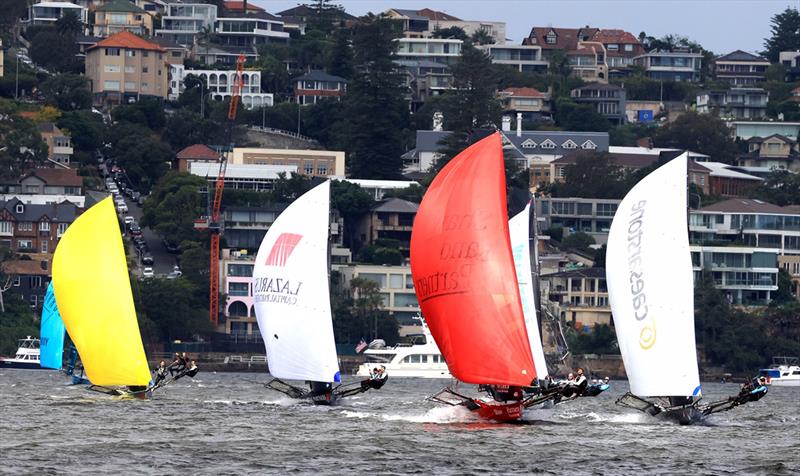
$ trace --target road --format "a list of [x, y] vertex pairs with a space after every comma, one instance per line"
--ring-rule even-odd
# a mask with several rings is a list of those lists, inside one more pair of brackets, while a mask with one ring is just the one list
[[[173, 266], [177, 264], [176, 255], [168, 253], [165, 249], [159, 236], [155, 232], [148, 228], [142, 228], [143, 235], [148, 246], [150, 254], [152, 255], [154, 260], [153, 269], [156, 276], [165, 276], [173, 271]], [[142, 208], [134, 201], [124, 196], [129, 212], [123, 216], [133, 216], [137, 223], [141, 222], [143, 212]], [[136, 274], [141, 276], [141, 269], [143, 266], [139, 265], [139, 269]], [[132, 247], [128, 248], [136, 253], [138, 259], [138, 252]], [[126, 238], [130, 240], [130, 234], [126, 232]]]

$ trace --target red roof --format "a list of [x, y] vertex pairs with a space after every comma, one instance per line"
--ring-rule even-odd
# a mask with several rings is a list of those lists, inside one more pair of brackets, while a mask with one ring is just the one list
[[593, 40], [606, 44], [607, 43], [630, 44], [640, 44], [639, 40], [632, 34], [624, 30], [618, 29], [604, 29], [598, 31], [594, 36]]
[[[245, 1], [224, 1], [223, 5], [225, 9], [233, 11], [244, 11]], [[252, 1], [247, 1], [247, 10], [250, 11], [259, 11], [257, 12], [265, 11], [264, 9], [252, 3]]]
[[193, 144], [195, 145], [188, 146], [177, 153], [176, 157], [179, 159], [189, 159], [212, 160], [216, 160], [220, 157], [218, 153], [204, 144]]
[[[587, 27], [583, 28], [563, 28], [543, 27], [533, 27], [528, 37], [523, 40], [523, 44], [528, 45], [532, 44], [541, 46], [543, 50], [557, 49], [574, 50], [577, 46], [578, 41], [588, 41], [592, 39], [599, 30], [596, 28]], [[556, 43], [547, 43], [546, 39], [547, 35], [551, 31], [555, 33], [556, 37]]]
[[167, 51], [159, 45], [146, 40], [128, 31], [122, 31], [98, 42], [89, 48], [89, 50], [102, 47], [123, 48], [129, 49], [148, 50], [162, 52]]
[[30, 176], [35, 176], [39, 178], [49, 185], [54, 186], [64, 186], [83, 187], [83, 178], [77, 174], [77, 170], [73, 169], [51, 168], [37, 168], [29, 171], [22, 176], [20, 180]]
[[425, 8], [416, 12], [419, 13], [418, 14], [431, 20], [438, 21], [461, 21], [461, 19], [443, 12], [438, 11]]
[[510, 87], [512, 88], [507, 88], [500, 92], [516, 97], [527, 97], [546, 98], [546, 95], [535, 88], [525, 87]]

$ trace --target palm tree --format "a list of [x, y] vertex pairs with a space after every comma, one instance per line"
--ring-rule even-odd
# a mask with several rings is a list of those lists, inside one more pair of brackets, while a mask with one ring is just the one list
[[208, 26], [202, 26], [196, 37], [196, 40], [198, 44], [202, 43], [205, 47], [206, 53], [204, 62], [207, 64], [209, 47], [210, 43], [212, 43], [216, 40], [217, 36], [213, 28], [213, 24]]

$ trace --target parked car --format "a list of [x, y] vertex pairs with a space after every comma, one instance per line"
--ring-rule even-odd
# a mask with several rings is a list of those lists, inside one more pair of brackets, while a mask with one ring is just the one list
[[153, 278], [154, 276], [154, 272], [152, 267], [145, 267], [142, 274], [144, 278]]
[[166, 277], [166, 279], [177, 279], [177, 278], [182, 276], [182, 272], [180, 271], [172, 271], [174, 272], [170, 272]]
[[139, 235], [135, 235], [137, 236], [133, 236], [133, 243], [136, 249], [142, 251], [142, 250], [147, 248], [147, 245], [145, 240], [143, 236]]
[[130, 232], [132, 236], [140, 236], [142, 235], [142, 231], [138, 224], [134, 223], [130, 225]]
[[136, 191], [134, 191], [131, 196], [132, 200], [137, 201], [140, 197], [141, 196], [140, 192]]
[[128, 215], [124, 217], [124, 221], [125, 225], [130, 227], [133, 224], [135, 224], [135, 220], [133, 216]]
[[118, 213], [128, 213], [129, 210], [128, 209], [127, 205], [124, 203], [118, 203], [117, 205], [117, 209]]
[[146, 199], [146, 195], [141, 194], [136, 200], [137, 204], [141, 207], [145, 201]]
[[144, 253], [142, 256], [141, 261], [143, 265], [153, 265], [154, 261], [153, 256], [149, 253]]
[[163, 245], [167, 252], [171, 253], [176, 254], [180, 253], [180, 249], [179, 245], [175, 243], [170, 241], [165, 238], [165, 239], [162, 240]]

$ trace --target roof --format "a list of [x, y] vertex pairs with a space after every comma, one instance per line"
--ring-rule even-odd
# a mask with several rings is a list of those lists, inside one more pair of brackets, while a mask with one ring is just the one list
[[542, 275], [541, 278], [547, 278], [551, 277], [556, 278], [605, 278], [606, 276], [605, 268], [595, 267], [589, 267], [587, 268], [581, 268]]
[[38, 169], [33, 169], [22, 175], [19, 180], [20, 181], [27, 177], [34, 176], [39, 178], [49, 185], [66, 186], [83, 186], [83, 178], [78, 175], [76, 169], [50, 168], [36, 168]]
[[[531, 31], [528, 37], [524, 39], [523, 44], [535, 44], [540, 46], [544, 49], [554, 49], [575, 50], [579, 40], [591, 40], [599, 30], [598, 28], [556, 28], [545, 26], [534, 26]], [[556, 44], [548, 44], [545, 39], [550, 30], [556, 34]]]
[[695, 58], [702, 58], [702, 54], [694, 52], [688, 51], [673, 51], [655, 50], [651, 50], [638, 57], [658, 56], [673, 57], [684, 57], [689, 56]]
[[391, 10], [395, 12], [412, 20], [428, 20], [428, 18], [420, 14], [417, 10], [401, 9], [392, 8]]
[[772, 138], [776, 138], [781, 140], [787, 143], [792, 144], [796, 143], [796, 141], [788, 137], [781, 134], [776, 133], [762, 138], [763, 137], [754, 136], [747, 140], [750, 143], [759, 143], [763, 142]]
[[88, 49], [91, 50], [102, 47], [107, 47], [133, 49], [165, 52], [166, 50], [159, 45], [150, 41], [144, 39], [128, 31], [122, 31], [98, 42]]
[[714, 177], [745, 180], [759, 181], [763, 181], [763, 178], [739, 172], [731, 169], [729, 164], [717, 162], [702, 162], [702, 165], [710, 170], [710, 176]]
[[234, 18], [259, 19], [272, 20], [278, 22], [282, 22], [283, 20], [265, 11], [254, 11], [249, 8], [246, 13], [242, 10], [231, 10], [227, 9], [222, 13], [218, 15], [217, 19], [220, 20], [227, 18]]
[[766, 63], [770, 63], [767, 59], [741, 50], [738, 50], [716, 58], [715, 62], [726, 61], [745, 61], [749, 62], [758, 61]]
[[[74, 204], [68, 201], [57, 204], [46, 204], [42, 205], [36, 204], [27, 204], [16, 198], [4, 202], [0, 201], [0, 210], [4, 209], [14, 216], [17, 221], [25, 221], [36, 222], [40, 221], [45, 217], [49, 218], [51, 222], [72, 223], [78, 214], [78, 207]], [[22, 214], [16, 212], [16, 205], [22, 204], [24, 207]]]
[[44, 1], [32, 5], [33, 7], [54, 8], [70, 8], [83, 9], [84, 7], [75, 4], [70, 2]]
[[779, 214], [797, 214], [788, 209], [788, 211], [783, 207], [759, 200], [753, 199], [734, 198], [709, 205], [698, 209], [697, 212], [744, 213]]
[[419, 185], [419, 183], [415, 181], [386, 180], [368, 179], [358, 179], [344, 178], [343, 181], [355, 184], [363, 188], [397, 189], [402, 189], [410, 187], [412, 185]]
[[[608, 132], [566, 131], [555, 131], [538, 130], [534, 131], [522, 131], [520, 137], [513, 131], [501, 132], [504, 136], [504, 145], [510, 145], [513, 150], [521, 151], [526, 155], [542, 154], [547, 155], [564, 155], [572, 150], [561, 148], [568, 140], [572, 140], [579, 148], [588, 141], [594, 143], [596, 152], [604, 152], [608, 150], [609, 136]], [[443, 148], [439, 143], [449, 135], [450, 131], [417, 130], [416, 135], [416, 148], [419, 153], [436, 152]], [[537, 146], [549, 139], [557, 147], [550, 149], [543, 149]], [[487, 136], [491, 132], [477, 130], [476, 135], [485, 132]], [[537, 147], [530, 147], [534, 142]]]
[[[227, 10], [240, 11], [244, 11], [245, 1], [237, 1], [225, 0], [223, 3], [223, 7]], [[258, 11], [262, 12], [265, 10], [257, 5], [256, 6], [252, 0], [247, 3], [247, 11]], [[224, 17], [226, 15], [219, 15]]]
[[347, 80], [338, 76], [332, 75], [320, 70], [313, 70], [308, 73], [304, 75], [300, 76], [294, 78], [293, 81], [303, 80], [316, 81], [342, 82], [346, 84]]
[[624, 30], [618, 29], [603, 29], [596, 32], [592, 40], [606, 44], [606, 43], [629, 44], [640, 44], [639, 40], [632, 34]]
[[[279, 173], [286, 173], [287, 175], [299, 171], [296, 165], [283, 165], [249, 164], [245, 165], [237, 164], [227, 164], [225, 178], [232, 180], [238, 179], [273, 180], [279, 179]], [[191, 174], [203, 177], [210, 177], [216, 178], [219, 171], [219, 165], [215, 163], [203, 162], [190, 162], [189, 167]]]
[[446, 13], [434, 10], [428, 8], [424, 8], [416, 12], [420, 15], [434, 21], [463, 21], [459, 18]]
[[211, 160], [215, 160], [219, 159], [219, 153], [218, 153], [209, 147], [203, 144], [195, 144], [186, 147], [176, 154], [176, 159], [190, 159]]
[[41, 123], [37, 124], [37, 128], [40, 133], [56, 133], [56, 131], [61, 132], [55, 125], [54, 123], [48, 122], [43, 122], [45, 123]]
[[510, 96], [519, 97], [530, 97], [545, 98], [548, 96], [537, 89], [529, 87], [511, 87], [500, 91]]
[[[278, 12], [277, 15], [284, 18], [288, 17], [300, 19], [309, 15], [315, 14], [316, 10], [306, 5], [298, 5], [298, 6]], [[347, 13], [344, 9], [335, 8], [336, 14], [331, 16], [338, 16], [345, 19], [355, 20], [357, 17]]]
[[390, 199], [383, 200], [374, 205], [371, 209], [371, 211], [376, 212], [401, 213], [416, 213], [419, 207], [419, 204], [397, 198], [388, 198]]
[[27, 260], [14, 260], [3, 263], [2, 268], [8, 274], [18, 276], [23, 275], [46, 276], [50, 276], [50, 267], [47, 260], [36, 260], [31, 259]]
[[166, 49], [177, 49], [186, 50], [185, 47], [169, 39], [164, 37], [156, 36], [157, 37], [152, 37], [147, 40], [150, 41]]
[[127, 0], [112, 0], [95, 8], [95, 11], [110, 12], [119, 12], [142, 13], [147, 13], [146, 11], [140, 8], [134, 4]]

